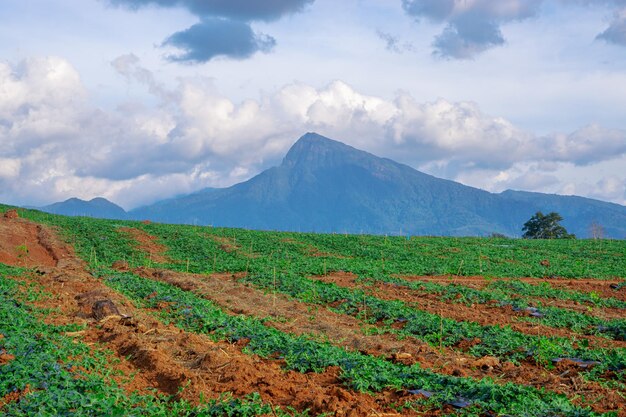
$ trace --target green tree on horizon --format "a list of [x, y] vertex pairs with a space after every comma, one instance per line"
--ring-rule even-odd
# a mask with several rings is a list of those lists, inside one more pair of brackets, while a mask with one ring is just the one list
[[559, 222], [563, 220], [562, 216], [558, 213], [554, 212], [545, 215], [540, 211], [538, 211], [524, 224], [522, 230], [524, 233], [522, 237], [526, 239], [575, 239], [575, 234], [569, 234], [565, 228]]

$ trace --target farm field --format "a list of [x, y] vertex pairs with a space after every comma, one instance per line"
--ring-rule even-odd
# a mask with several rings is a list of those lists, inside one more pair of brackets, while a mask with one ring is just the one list
[[538, 241], [511, 239], [304, 234], [63, 217], [0, 205], [0, 415], [25, 415], [338, 416], [565, 416], [626, 415], [626, 242], [607, 240], [566, 240]]

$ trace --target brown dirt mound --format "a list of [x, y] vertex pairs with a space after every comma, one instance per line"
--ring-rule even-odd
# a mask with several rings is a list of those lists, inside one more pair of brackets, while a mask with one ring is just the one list
[[24, 267], [45, 266], [55, 266], [62, 260], [71, 256], [70, 251], [63, 248], [53, 249], [50, 243], [49, 232], [41, 226], [24, 219], [9, 217], [0, 217], [0, 262], [8, 265]]
[[0, 354], [0, 366], [4, 365], [11, 361], [15, 359], [15, 356], [10, 354], [9, 354], [4, 353]]
[[[543, 282], [549, 283], [552, 287], [587, 293], [595, 293], [604, 298], [613, 298], [626, 301], [626, 289], [616, 290], [610, 287], [619, 281], [609, 281], [589, 279], [554, 279], [532, 278], [522, 278], [521, 281], [537, 285]], [[531, 300], [544, 305], [568, 309], [600, 318], [606, 320], [623, 318], [625, 314], [625, 309], [598, 307], [587, 304], [575, 301], [536, 297], [527, 297]], [[483, 289], [493, 280], [482, 277], [443, 276], [433, 277], [435, 276], [419, 277], [415, 276], [413, 277], [401, 277], [401, 278], [414, 281], [428, 281], [446, 285], [455, 284], [477, 289]], [[496, 278], [496, 280], [513, 280], [509, 278]], [[415, 291], [416, 294], [423, 292]]]
[[19, 218], [19, 215], [17, 211], [18, 210], [12, 209], [4, 213], [4, 217], [8, 219], [14, 219]]

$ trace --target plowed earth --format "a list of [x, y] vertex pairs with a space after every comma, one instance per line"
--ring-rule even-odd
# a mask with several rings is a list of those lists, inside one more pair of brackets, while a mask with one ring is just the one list
[[[370, 395], [349, 390], [341, 382], [338, 369], [331, 368], [320, 374], [286, 371], [281, 360], [270, 360], [243, 353], [245, 345], [211, 341], [208, 337], [183, 331], [156, 319], [153, 311], [136, 308], [132, 302], [88, 273], [83, 262], [50, 229], [18, 218], [0, 218], [0, 263], [36, 268], [38, 272], [18, 278], [39, 285], [52, 296], [37, 302], [38, 307], [55, 308], [59, 312], [44, 318], [50, 324], [86, 324], [85, 330], [67, 335], [92, 346], [94, 350], [107, 350], [119, 360], [110, 364], [122, 373], [118, 381], [126, 390], [147, 393], [153, 389], [197, 403], [199, 398], [216, 398], [222, 393], [231, 392], [238, 398], [257, 391], [265, 401], [275, 406], [290, 406], [301, 411], [309, 408], [311, 415], [326, 413], [336, 416], [399, 416], [390, 406], [419, 398], [406, 392], [389, 391]], [[270, 318], [268, 325], [293, 334], [313, 334], [345, 347], [408, 364], [418, 362], [424, 367], [440, 373], [478, 378], [490, 377], [500, 383], [513, 382], [564, 393], [575, 403], [592, 406], [596, 412], [617, 411], [619, 416], [626, 416], [626, 401], [616, 392], [582, 378], [575, 363], [562, 362], [552, 371], [527, 363], [517, 366], [488, 357], [475, 358], [453, 349], [439, 350], [413, 339], [398, 340], [393, 334], [367, 335], [363, 323], [354, 317], [338, 314], [326, 308], [298, 302], [279, 294], [264, 292], [241, 282], [242, 276], [228, 274], [198, 275], [146, 268], [134, 271], [147, 279], [163, 281], [210, 299], [231, 314], [243, 314]], [[492, 324], [511, 324], [500, 319], [490, 319], [478, 309], [447, 303], [443, 306], [434, 301], [419, 299], [420, 307], [453, 318]], [[138, 247], [149, 254], [152, 261], [166, 264], [165, 248], [153, 237], [136, 229], [125, 229], [138, 243]], [[322, 278], [340, 285], [354, 286], [354, 276], [342, 274]], [[417, 301], [397, 292], [388, 292], [386, 286], [376, 289], [376, 296]], [[554, 329], [527, 327], [527, 323], [520, 323], [520, 330], [535, 334], [554, 333]], [[442, 415], [452, 410], [444, 409], [415, 415]], [[0, 398], [0, 402], [20, 401], [16, 398]], [[224, 244], [223, 250], [238, 250], [234, 246]], [[602, 344], [591, 337], [592, 343]]]
[[[339, 369], [328, 369], [323, 373], [300, 373], [283, 369], [281, 360], [268, 360], [242, 353], [243, 346], [224, 342], [215, 342], [204, 336], [183, 331], [173, 326], [163, 324], [147, 311], [136, 308], [131, 301], [106, 286], [87, 272], [82, 262], [73, 255], [72, 251], [45, 228], [20, 219], [0, 219], [0, 241], [3, 248], [10, 248], [14, 242], [27, 243], [37, 257], [31, 256], [29, 266], [38, 266], [37, 273], [18, 278], [39, 285], [52, 296], [36, 303], [38, 307], [55, 308], [60, 312], [46, 317], [45, 322], [52, 324], [85, 324], [87, 329], [67, 335], [91, 345], [93, 349], [110, 350], [120, 361], [112, 365], [124, 375], [118, 381], [126, 390], [145, 393], [154, 388], [165, 394], [175, 395], [196, 404], [200, 398], [217, 398], [221, 393], [230, 392], [237, 397], [243, 397], [252, 392], [258, 392], [265, 401], [275, 406], [290, 406], [301, 411], [308, 408], [313, 416], [322, 413], [339, 416], [357, 416], [397, 415], [390, 406], [402, 399], [410, 400], [419, 397], [395, 392], [384, 392], [374, 396], [347, 390], [339, 379]], [[0, 261], [10, 265], [22, 266], [22, 258], [4, 255]], [[18, 401], [18, 397], [1, 400]]]
[[[576, 363], [564, 360], [551, 370], [541, 367], [529, 361], [518, 366], [509, 362], [501, 363], [495, 358], [490, 357], [476, 358], [457, 350], [445, 348], [441, 350], [411, 338], [400, 340], [391, 334], [366, 335], [361, 321], [353, 317], [336, 313], [326, 308], [295, 301], [281, 294], [261, 290], [241, 281], [243, 274], [218, 274], [206, 275], [183, 273], [160, 269], [138, 268], [134, 272], [146, 278], [168, 283], [211, 300], [232, 314], [242, 314], [270, 318], [269, 325], [285, 332], [296, 334], [311, 334], [323, 337], [337, 345], [408, 364], [419, 362], [421, 366], [443, 374], [476, 378], [489, 377], [501, 383], [511, 382], [546, 389], [567, 395], [575, 403], [582, 404], [581, 398], [597, 412], [618, 411], [618, 416], [626, 416], [626, 401], [620, 394], [597, 383], [584, 380]], [[478, 321], [482, 324], [511, 324], [516, 318], [511, 310], [512, 320], [504, 310], [494, 319], [487, 318], [492, 314], [491, 310], [475, 312], [474, 307], [433, 301], [434, 305], [426, 300], [429, 307], [423, 309], [436, 313], [458, 320]], [[375, 295], [387, 299], [402, 299], [409, 302], [420, 301], [420, 305], [424, 304], [424, 299], [411, 295], [385, 292], [390, 286], [382, 284], [373, 290]], [[362, 286], [355, 283], [356, 275], [336, 273], [318, 279], [353, 288]], [[531, 334], [554, 335], [554, 329], [523, 322], [516, 322], [517, 330]], [[618, 343], [600, 338], [588, 337], [600, 346], [607, 344]], [[572, 332], [562, 330], [563, 336], [571, 336]], [[233, 248], [221, 248], [228, 251]]]
[[346, 273], [335, 273], [325, 276], [315, 278], [325, 282], [331, 282], [344, 287], [363, 289], [376, 297], [387, 300], [401, 300], [408, 303], [413, 303], [421, 310], [437, 314], [458, 321], [470, 321], [485, 325], [507, 325], [518, 332], [535, 335], [552, 336], [557, 336], [570, 338], [587, 339], [590, 347], [626, 347], [626, 342], [611, 340], [599, 337], [582, 335], [564, 328], [555, 328], [519, 319], [527, 316], [522, 312], [514, 312], [511, 306], [502, 307], [492, 304], [482, 305], [478, 304], [470, 306], [440, 300], [438, 295], [419, 292], [383, 283], [377, 283], [372, 286], [366, 286], [356, 282], [357, 276]]
[[[211, 300], [233, 315], [242, 314], [270, 318], [269, 325], [282, 331], [294, 334], [312, 334], [326, 338], [334, 344], [378, 356], [383, 356], [395, 362], [410, 364], [418, 362], [421, 366], [443, 374], [476, 378], [489, 377], [503, 384], [509, 382], [543, 388], [564, 394], [580, 404], [579, 398], [583, 393], [588, 404], [597, 400], [594, 406], [596, 411], [624, 410], [626, 402], [619, 394], [596, 383], [584, 380], [579, 374], [577, 363], [564, 361], [550, 371], [530, 362], [518, 365], [508, 362], [503, 363], [492, 357], [477, 358], [456, 350], [445, 348], [441, 350], [411, 338], [399, 340], [392, 334], [365, 335], [363, 323], [354, 317], [339, 314], [325, 308], [295, 301], [285, 296], [262, 291], [238, 281], [241, 276], [228, 274], [217, 274], [209, 275], [189, 274], [157, 269], [138, 268], [134, 272], [146, 278], [168, 283], [187, 291], [191, 291]], [[344, 274], [350, 279], [354, 280], [354, 275]]]
[[[589, 293], [594, 293], [606, 298], [615, 298], [626, 302], [626, 287], [616, 291], [611, 286], [622, 282], [619, 280], [577, 279], [551, 278], [515, 278], [513, 279], [536, 285], [543, 283], [548, 283], [552, 288]], [[443, 284], [456, 284], [466, 286], [471, 288], [480, 289], [487, 287], [491, 280], [481, 276], [472, 276], [468, 277], [447, 275], [449, 276], [402, 276], [403, 279], [418, 281], [428, 281]], [[499, 280], [505, 280], [508, 278], [496, 278]]]

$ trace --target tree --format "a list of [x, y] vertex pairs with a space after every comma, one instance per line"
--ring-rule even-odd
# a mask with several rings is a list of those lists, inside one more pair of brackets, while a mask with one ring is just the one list
[[522, 238], [531, 239], [570, 239], [575, 238], [575, 235], [569, 234], [563, 226], [558, 223], [563, 220], [560, 214], [553, 212], [546, 215], [539, 211], [528, 220], [523, 226], [522, 230], [524, 233]]
[[605, 232], [604, 227], [594, 220], [590, 226], [590, 234], [593, 239], [602, 239], [604, 238]]

